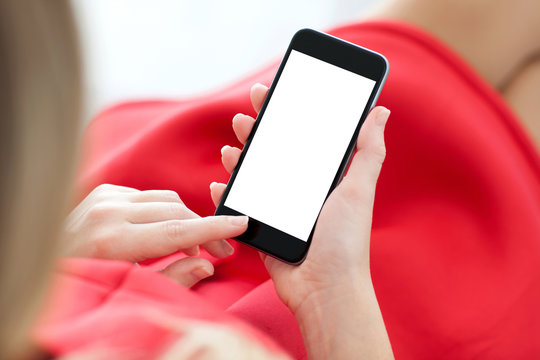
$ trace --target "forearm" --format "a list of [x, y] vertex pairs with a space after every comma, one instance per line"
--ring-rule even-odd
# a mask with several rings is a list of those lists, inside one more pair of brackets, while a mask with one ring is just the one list
[[313, 294], [304, 301], [295, 315], [299, 324], [309, 360], [326, 359], [394, 359], [391, 347], [376, 297], [370, 280], [359, 280], [347, 287], [333, 289], [323, 293]]

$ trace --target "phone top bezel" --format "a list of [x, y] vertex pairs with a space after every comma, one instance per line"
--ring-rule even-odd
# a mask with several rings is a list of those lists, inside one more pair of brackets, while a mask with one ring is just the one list
[[[369, 111], [374, 105], [379, 95], [388, 73], [388, 63], [384, 56], [375, 52], [324, 33], [311, 29], [300, 29], [293, 37], [283, 58], [253, 127], [244, 147], [238, 163], [232, 173], [227, 186], [214, 215], [246, 215], [224, 205], [228, 195], [258, 127], [292, 50], [298, 51], [370, 79], [376, 82], [374, 87], [345, 153], [325, 200], [339, 183], [352, 157], [359, 131]], [[318, 215], [307, 242], [299, 239], [253, 218], [249, 217], [248, 230], [243, 234], [234, 238], [271, 256], [291, 264], [300, 264], [305, 258], [311, 242], [318, 218]]]

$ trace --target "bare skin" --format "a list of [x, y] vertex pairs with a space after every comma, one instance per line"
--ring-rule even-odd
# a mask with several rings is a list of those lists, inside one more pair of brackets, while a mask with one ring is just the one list
[[[359, 151], [347, 176], [326, 203], [317, 227], [311, 251], [302, 266], [294, 267], [268, 257], [262, 257], [281, 299], [290, 309], [298, 321], [310, 359], [344, 358], [393, 359], [392, 351], [371, 281], [369, 266], [369, 242], [374, 189], [384, 156], [384, 126], [390, 112], [379, 107], [372, 112], [361, 132], [358, 144]], [[506, 98], [538, 144], [540, 140], [540, 104], [537, 97], [540, 92], [540, 38], [540, 2], [533, 0], [510, 1], [468, 0], [391, 0], [369, 17], [393, 18], [418, 25], [439, 37], [458, 52]], [[81, 205], [86, 210], [72, 216], [72, 233], [89, 235], [80, 239], [78, 250], [89, 256], [96, 256], [92, 250], [101, 237], [84, 230], [97, 221], [101, 223], [100, 228], [122, 226], [125, 232], [114, 232], [107, 244], [115, 246], [100, 247], [104, 252], [101, 257], [135, 260], [156, 255], [130, 248], [123, 237], [133, 227], [143, 225], [151, 232], [163, 233], [161, 223], [172, 221], [193, 224], [201, 228], [208, 222], [215, 222], [221, 219], [201, 219], [187, 209], [179, 199], [166, 192], [152, 193], [153, 199], [139, 200], [144, 194], [133, 189], [104, 188], [100, 197], [108, 206], [98, 206], [90, 200]], [[193, 255], [197, 255], [199, 244], [220, 257], [227, 256], [227, 244], [222, 239], [243, 230], [242, 226], [235, 226], [229, 221], [217, 223], [211, 236], [201, 234], [194, 240], [176, 236], [172, 247]], [[213, 269], [199, 277], [193, 274], [194, 270], [209, 265], [193, 256], [163, 271], [187, 287], [212, 273]], [[240, 142], [244, 143], [255, 120], [247, 115], [238, 114], [233, 121], [233, 127]], [[241, 150], [226, 145], [221, 152], [224, 168], [230, 173], [238, 161]], [[252, 102], [257, 112], [260, 108], [267, 89], [259, 85], [252, 89]], [[225, 188], [224, 184], [212, 183], [211, 194], [215, 203], [219, 202]], [[132, 220], [134, 203], [138, 205], [140, 219]], [[346, 278], [352, 280], [343, 283], [332, 274], [347, 274]], [[115, 210], [117, 217], [103, 216], [112, 206]], [[334, 265], [327, 259], [337, 259]], [[147, 226], [156, 222], [158, 226]], [[327, 271], [330, 265], [334, 271]], [[336, 225], [336, 219], [342, 222]]]
[[[372, 283], [369, 264], [370, 233], [376, 183], [385, 157], [384, 128], [391, 111], [378, 106], [370, 112], [359, 134], [357, 145], [358, 151], [354, 156], [347, 174], [325, 203], [318, 220], [311, 247], [305, 261], [299, 266], [290, 265], [263, 255], [263, 260], [273, 280], [278, 295], [295, 316], [299, 324], [310, 359], [393, 359], [392, 350]], [[213, 256], [223, 258], [232, 254], [233, 249], [225, 239], [241, 234], [247, 229], [247, 216], [211, 216], [202, 218], [187, 208], [178, 195], [172, 191], [154, 190], [143, 191], [114, 185], [102, 185], [97, 188], [73, 210], [66, 222], [67, 255], [121, 260], [135, 262], [148, 258], [166, 255], [180, 250], [189, 256], [176, 261], [160, 272], [188, 288], [215, 272], [211, 262], [198, 256], [201, 245]], [[244, 144], [256, 120], [252, 117], [238, 114], [231, 123], [239, 141]], [[226, 145], [221, 151], [224, 168], [231, 173], [238, 161], [242, 150]], [[268, 90], [265, 86], [257, 83], [250, 93], [255, 112], [260, 110]], [[210, 189], [213, 202], [217, 204], [224, 192], [225, 184], [212, 183]]]
[[503, 93], [505, 97], [516, 113], [523, 121], [523, 123], [535, 142], [536, 146], [540, 148], [540, 83], [540, 55], [538, 58], [525, 65], [515, 76], [512, 81], [505, 89]]
[[540, 18], [540, 2], [533, 0], [501, 0], [497, 1], [483, 0], [389, 0], [371, 13], [369, 17], [394, 19], [414, 24], [427, 30], [442, 40], [459, 53], [489, 82], [504, 96], [539, 147], [540, 141], [540, 102], [536, 101], [540, 92]]
[[[358, 152], [354, 156], [347, 174], [326, 201], [317, 223], [310, 250], [304, 262], [298, 266], [286, 264], [269, 256], [261, 256], [273, 281], [277, 294], [295, 316], [300, 328], [309, 359], [393, 359], [392, 350], [372, 284], [369, 263], [369, 254], [372, 210], [376, 183], [385, 155], [384, 128], [391, 111], [377, 106], [370, 113], [360, 131], [357, 143]], [[244, 144], [256, 120], [248, 115], [238, 114], [233, 118], [233, 128], [239, 141]], [[237, 164], [241, 150], [227, 145], [222, 151], [222, 161], [226, 171], [231, 172]], [[259, 83], [252, 88], [251, 95], [253, 107], [258, 112], [262, 105], [268, 89]], [[219, 201], [227, 185], [213, 182], [210, 187], [212, 199], [216, 205]]]

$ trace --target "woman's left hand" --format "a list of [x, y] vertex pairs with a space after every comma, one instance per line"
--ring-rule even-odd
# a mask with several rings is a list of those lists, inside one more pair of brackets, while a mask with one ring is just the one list
[[202, 218], [187, 208], [178, 195], [174, 191], [160, 190], [141, 191], [131, 188], [112, 185], [100, 185], [85, 198], [71, 213], [67, 219], [64, 233], [66, 240], [64, 246], [66, 255], [122, 260], [135, 262], [150, 258], [165, 256], [180, 250], [190, 256], [179, 260], [162, 270], [164, 274], [186, 286], [191, 286], [204, 278], [212, 275], [214, 271], [213, 265], [206, 259], [199, 258], [199, 245], [203, 246], [211, 255], [220, 258], [231, 255], [234, 251], [233, 247], [225, 240], [243, 233], [247, 226], [247, 216], [211, 216]]
[[[309, 251], [304, 262], [296, 267], [263, 254], [263, 261], [273, 281], [278, 296], [296, 317], [306, 346], [307, 357], [311, 359], [349, 358], [393, 358], [391, 347], [371, 280], [369, 257], [371, 225], [376, 184], [385, 156], [384, 130], [390, 111], [382, 107], [375, 107], [368, 115], [360, 131], [357, 142], [357, 151], [352, 160], [347, 174], [326, 200], [317, 221]], [[244, 145], [255, 122], [254, 118], [239, 113], [233, 119], [233, 129], [239, 141]], [[224, 146], [222, 153], [222, 162], [227, 172], [232, 172], [239, 161], [241, 149]], [[251, 89], [251, 99], [255, 111], [260, 111], [268, 89], [258, 83]], [[219, 202], [225, 190], [225, 184], [212, 183], [211, 195], [215, 205]], [[271, 146], [267, 151], [272, 152]]]

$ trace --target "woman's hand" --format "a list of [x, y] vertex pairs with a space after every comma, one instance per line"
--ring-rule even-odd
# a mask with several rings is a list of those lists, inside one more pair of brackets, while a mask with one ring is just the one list
[[122, 260], [134, 262], [170, 254], [180, 250], [191, 256], [177, 261], [161, 271], [183, 285], [190, 286], [214, 273], [213, 266], [208, 260], [196, 257], [199, 253], [200, 244], [212, 255], [221, 258], [231, 255], [234, 251], [232, 247], [225, 239], [239, 235], [247, 229], [247, 217], [223, 216], [202, 218], [187, 208], [175, 192], [158, 190], [142, 191], [126, 187], [110, 185], [100, 185], [93, 191], [71, 212], [66, 222], [65, 231], [67, 255]]
[[[263, 260], [274, 282], [278, 295], [294, 314], [299, 322], [310, 357], [327, 357], [350, 358], [354, 349], [354, 357], [360, 358], [364, 356], [391, 357], [392, 353], [372, 285], [369, 264], [369, 253], [372, 213], [376, 184], [385, 155], [384, 128], [390, 112], [383, 107], [376, 107], [370, 113], [361, 129], [357, 144], [358, 151], [354, 156], [347, 174], [325, 202], [317, 222], [310, 249], [304, 262], [298, 266], [290, 265], [263, 254]], [[233, 118], [233, 128], [240, 142], [245, 143], [255, 120], [247, 115], [239, 114]], [[226, 170], [231, 172], [237, 164], [241, 150], [227, 146], [222, 149], [222, 161]], [[251, 95], [252, 103], [256, 111], [260, 110], [268, 89], [258, 83], [252, 88]], [[217, 205], [226, 185], [213, 183], [211, 187], [212, 199]]]

